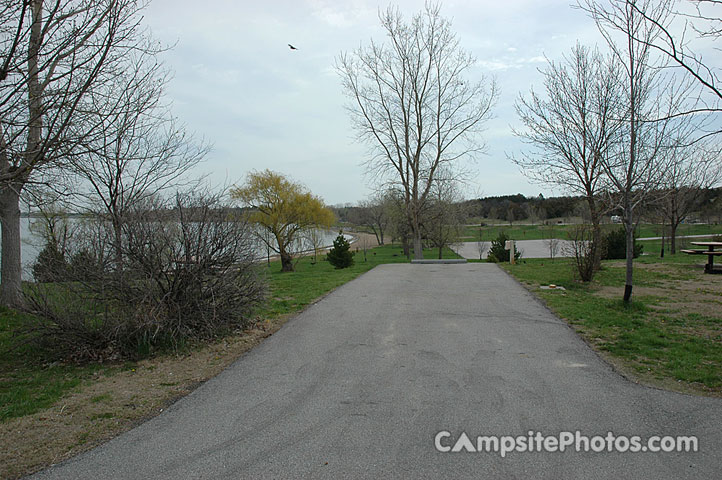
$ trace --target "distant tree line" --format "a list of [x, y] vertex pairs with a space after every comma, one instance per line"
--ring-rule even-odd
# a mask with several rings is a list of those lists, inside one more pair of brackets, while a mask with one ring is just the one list
[[[584, 220], [587, 213], [584, 206], [586, 200], [581, 196], [560, 196], [556, 197], [532, 196], [528, 197], [521, 194], [499, 196], [491, 196], [459, 201], [455, 204], [462, 214], [462, 223], [469, 224], [491, 220], [533, 223], [545, 223], [552, 219], [560, 219], [578, 217]], [[331, 207], [340, 222], [358, 225], [366, 225], [373, 231], [380, 233], [379, 243], [388, 236], [388, 231], [383, 231], [386, 217], [383, 213], [383, 203], [370, 199], [355, 204], [338, 205]], [[688, 193], [693, 198], [683, 220], [717, 224], [722, 222], [722, 187], [700, 189]], [[657, 205], [652, 204], [645, 209], [643, 214], [646, 221], [665, 224], [660, 212], [661, 204]], [[619, 210], [612, 209], [607, 212], [607, 216], [621, 214]]]

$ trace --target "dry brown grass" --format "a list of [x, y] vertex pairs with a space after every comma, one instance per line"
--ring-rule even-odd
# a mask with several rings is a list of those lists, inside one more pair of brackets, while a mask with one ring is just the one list
[[[634, 296], [649, 296], [664, 299], [654, 303], [651, 308], [674, 313], [685, 314], [691, 312], [706, 316], [715, 317], [719, 316], [722, 311], [722, 292], [720, 276], [700, 273], [699, 277], [687, 280], [677, 279], [660, 281], [661, 285], [657, 287], [650, 287], [634, 286]], [[670, 274], [679, 273], [679, 267], [674, 265], [656, 264], [637, 264], [635, 268]], [[606, 298], [618, 298], [620, 294], [620, 289], [616, 287], [601, 287], [593, 293], [594, 295]]]

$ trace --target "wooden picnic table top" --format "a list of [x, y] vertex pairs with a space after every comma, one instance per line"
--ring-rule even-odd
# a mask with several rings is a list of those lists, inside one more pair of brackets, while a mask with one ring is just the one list
[[694, 249], [696, 250], [688, 249], [679, 250], [683, 253], [692, 254], [704, 255], [713, 256], [717, 256], [722, 255], [722, 250], [710, 251], [712, 250]]
[[722, 242], [712, 241], [703, 242], [705, 241], [701, 242], [690, 242], [691, 244], [701, 246], [709, 246], [716, 247], [714, 246], [722, 247]]

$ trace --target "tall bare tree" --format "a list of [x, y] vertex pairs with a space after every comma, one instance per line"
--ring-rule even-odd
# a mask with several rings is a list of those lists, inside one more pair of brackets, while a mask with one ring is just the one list
[[87, 112], [84, 121], [96, 126], [92, 134], [83, 136], [77, 153], [72, 156], [72, 167], [80, 175], [82, 187], [78, 193], [94, 211], [98, 206], [112, 226], [116, 268], [122, 270], [122, 229], [124, 220], [131, 208], [170, 187], [177, 188], [191, 180], [183, 178], [186, 173], [200, 162], [208, 150], [208, 146], [195, 141], [172, 116], [168, 107], [163, 101], [163, 90], [167, 83], [168, 75], [154, 55], [145, 50], [129, 53], [124, 62], [122, 73], [106, 83], [91, 88], [85, 103]]
[[615, 206], [622, 212], [622, 218], [626, 233], [626, 275], [623, 299], [626, 303], [631, 300], [633, 283], [634, 233], [638, 220], [637, 208], [650, 200], [650, 196], [658, 191], [670, 163], [674, 149], [680, 146], [687, 131], [675, 113], [680, 111], [688, 92], [684, 84], [676, 82], [674, 77], [664, 75], [661, 67], [665, 65], [653, 57], [652, 45], [659, 33], [645, 19], [650, 18], [662, 26], [669, 22], [669, 11], [662, 3], [656, 3], [651, 0], [613, 0], [603, 3], [592, 0], [585, 0], [581, 5], [591, 15], [609, 46], [621, 71], [624, 84], [622, 101], [625, 105], [622, 130], [616, 153], [605, 158], [604, 167], [609, 190]]
[[[517, 157], [511, 157], [525, 175], [539, 183], [559, 185], [570, 193], [583, 195], [588, 205], [594, 242], [601, 244], [601, 229], [600, 225], [603, 209], [599, 202], [601, 180], [604, 174], [604, 159], [608, 157], [620, 131], [622, 114], [619, 101], [621, 84], [618, 66], [611, 59], [607, 59], [597, 50], [577, 44], [561, 63], [550, 62], [542, 72], [546, 96], [542, 97], [532, 90], [528, 98], [520, 97], [516, 104], [516, 110], [525, 129], [515, 129], [514, 133], [534, 149]], [[599, 249], [597, 247], [592, 265], [598, 266], [600, 261]]]
[[139, 11], [144, 5], [144, 0], [1, 0], [0, 5], [0, 215], [2, 222], [2, 238], [0, 302], [12, 306], [21, 304], [20, 219], [19, 200], [24, 188], [33, 181], [38, 171], [50, 165], [57, 165], [67, 158], [81, 138], [95, 127], [88, 123], [86, 132], [71, 128], [82, 113], [83, 100], [94, 85], [115, 76], [119, 62], [128, 51], [138, 47], [143, 34], [139, 28]]
[[349, 109], [360, 138], [371, 145], [373, 156], [367, 163], [368, 171], [385, 179], [403, 192], [405, 215], [412, 234], [415, 258], [422, 258], [421, 214], [439, 169], [460, 173], [459, 161], [480, 151], [479, 132], [485, 120], [489, 118], [497, 95], [495, 83], [484, 78], [475, 83], [465, 78], [475, 63], [473, 57], [462, 49], [449, 21], [441, 17], [439, 5], [428, 5], [407, 24], [397, 9], [390, 7], [378, 16], [388, 38], [388, 44], [373, 43], [350, 53], [342, 53], [338, 59], [337, 68], [352, 105]]

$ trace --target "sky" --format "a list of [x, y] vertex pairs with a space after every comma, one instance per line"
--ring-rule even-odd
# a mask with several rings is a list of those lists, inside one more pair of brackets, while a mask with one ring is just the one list
[[[161, 58], [175, 74], [166, 91], [175, 115], [186, 125], [187, 130], [211, 143], [214, 147], [197, 170], [216, 184], [241, 184], [250, 170], [272, 169], [300, 182], [330, 205], [358, 202], [374, 191], [373, 179], [365, 174], [364, 162], [368, 159], [368, 146], [358, 142], [345, 107], [349, 104], [334, 66], [338, 55], [386, 38], [380, 26], [377, 12], [390, 4], [373, 0], [153, 0], [146, 10], [144, 21], [155, 38], [172, 47]], [[450, 0], [441, 3], [441, 14], [450, 20], [462, 48], [475, 56], [478, 62], [473, 74], [495, 76], [501, 92], [482, 139], [487, 144], [486, 153], [464, 164], [471, 172], [465, 187], [465, 198], [521, 193], [525, 195], [559, 195], [565, 192], [529, 182], [507, 155], [525, 148], [512, 134], [511, 127], [518, 124], [513, 104], [519, 95], [542, 87], [538, 69], [568, 53], [577, 41], [588, 45], [603, 44], [594, 22], [582, 11], [571, 7], [569, 1], [545, 0]], [[424, 0], [394, 2], [407, 19], [424, 8]], [[291, 51], [289, 43], [299, 48]]]

